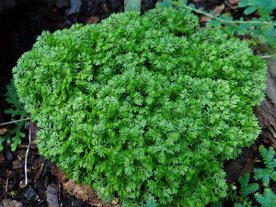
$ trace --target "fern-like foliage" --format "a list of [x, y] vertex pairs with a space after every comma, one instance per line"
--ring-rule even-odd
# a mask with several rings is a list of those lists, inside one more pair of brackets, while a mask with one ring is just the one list
[[187, 11], [170, 8], [164, 9], [157, 8], [149, 11], [142, 16], [137, 12], [128, 12], [114, 15], [96, 25], [79, 25], [51, 34], [45, 31], [31, 50], [23, 55], [13, 70], [18, 94], [26, 109], [40, 128], [37, 141], [40, 153], [57, 164], [69, 177], [92, 186], [103, 200], [112, 200], [115, 195], [119, 197], [122, 205], [128, 207], [137, 206], [151, 195], [157, 200], [159, 206], [193, 206], [200, 207], [226, 196], [227, 187], [223, 165], [225, 160], [237, 157], [242, 148], [250, 145], [255, 141], [260, 131], [257, 120], [253, 112], [252, 108], [260, 103], [264, 96], [266, 69], [265, 62], [254, 54], [247, 44], [235, 38], [229, 38], [219, 30], [205, 30], [199, 26], [197, 17]]
[[[259, 151], [263, 161], [265, 168], [258, 168], [254, 169], [254, 174], [253, 179], [257, 180], [262, 180], [263, 185], [265, 188], [262, 195], [262, 188], [260, 188], [259, 184], [255, 183], [249, 183], [250, 179], [250, 174], [246, 173], [245, 175], [239, 177], [240, 191], [236, 191], [237, 187], [233, 184], [230, 184], [227, 198], [225, 200], [234, 202], [234, 207], [252, 207], [253, 205], [252, 199], [249, 198], [249, 195], [254, 193], [255, 199], [259, 202], [262, 207], [276, 207], [276, 197], [274, 191], [268, 186], [272, 183], [269, 181], [275, 181], [275, 175], [276, 171], [275, 169], [276, 163], [275, 154], [275, 150], [271, 147], [267, 149], [263, 146], [259, 146]], [[224, 200], [221, 201], [211, 206], [213, 207], [222, 207]]]
[[240, 186], [241, 187], [240, 194], [243, 196], [248, 196], [248, 195], [253, 193], [257, 191], [259, 189], [259, 185], [256, 183], [252, 183], [250, 184], [249, 182], [250, 178], [250, 174], [246, 173], [245, 175], [239, 177], [238, 182], [239, 180]]
[[255, 195], [256, 200], [257, 200], [262, 207], [275, 207], [276, 205], [276, 196], [272, 189], [270, 188], [265, 188], [263, 194], [257, 193]]
[[[7, 86], [7, 93], [5, 94], [6, 100], [6, 102], [10, 104], [10, 108], [4, 111], [7, 114], [11, 116], [11, 120], [23, 119], [27, 118], [27, 114], [25, 110], [24, 109], [23, 105], [19, 100], [14, 84], [12, 79], [12, 82], [8, 85]], [[12, 151], [15, 151], [17, 147], [21, 142], [22, 138], [26, 137], [25, 136], [25, 134], [21, 131], [27, 126], [28, 122], [24, 121], [20, 122], [17, 122], [13, 124], [15, 125], [6, 131], [8, 132], [0, 137], [0, 153], [3, 149], [3, 146], [4, 142], [11, 143], [11, 147]]]
[[127, 12], [131, 11], [135, 11], [140, 12], [141, 6], [141, 0], [124, 0], [124, 7], [126, 12], [129, 11]]
[[[247, 18], [241, 17], [235, 20], [232, 16], [223, 13], [218, 16], [214, 16], [206, 11], [200, 9], [196, 9], [194, 4], [187, 4], [191, 1], [183, 0], [164, 0], [162, 3], [163, 6], [168, 7], [170, 6], [183, 7], [187, 8], [203, 15], [210, 15], [207, 17], [213, 17], [207, 22], [206, 26], [209, 28], [219, 28], [224, 31], [230, 35], [237, 35], [243, 37], [249, 36], [252, 38], [244, 38], [252, 45], [265, 45], [274, 49], [276, 49], [276, 30], [275, 26], [276, 24], [275, 20], [273, 16], [273, 12], [276, 7], [276, 0], [241, 0], [239, 3], [239, 7], [244, 9], [244, 16]], [[251, 18], [252, 14], [255, 14], [252, 16], [257, 16]]]
[[146, 207], [157, 207], [157, 203], [155, 199], [151, 198], [152, 199], [148, 199], [146, 203]]
[[276, 165], [275, 152], [273, 148], [271, 147], [268, 149], [267, 149], [263, 146], [262, 145], [259, 149], [259, 151], [263, 160], [263, 162], [265, 166], [265, 168], [259, 168], [254, 170], [255, 175], [254, 175], [256, 180], [262, 180], [264, 186], [267, 187], [269, 186], [270, 182], [270, 180], [276, 181]]

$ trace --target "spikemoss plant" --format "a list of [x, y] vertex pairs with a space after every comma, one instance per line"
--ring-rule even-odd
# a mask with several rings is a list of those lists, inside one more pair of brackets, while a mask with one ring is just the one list
[[247, 44], [236, 39], [229, 39], [219, 31], [204, 30], [198, 26], [198, 19], [188, 12], [169, 8], [152, 10], [142, 16], [134, 12], [116, 14], [96, 25], [78, 25], [52, 34], [45, 32], [39, 37], [32, 50], [23, 55], [14, 69], [15, 82], [21, 101], [39, 128], [37, 143], [41, 154], [54, 162], [70, 177], [81, 183], [89, 183], [103, 199], [108, 200], [118, 197], [124, 206], [138, 206], [150, 198], [157, 201], [159, 206], [203, 206], [211, 201], [215, 202], [226, 195], [225, 173], [223, 169], [223, 161], [237, 157], [242, 148], [253, 143], [260, 131], [256, 118], [251, 109], [262, 101], [265, 84], [265, 63], [258, 57], [254, 56]]

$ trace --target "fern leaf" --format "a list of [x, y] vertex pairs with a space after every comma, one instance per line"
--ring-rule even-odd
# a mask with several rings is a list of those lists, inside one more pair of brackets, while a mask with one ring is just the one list
[[262, 180], [264, 186], [268, 187], [271, 179], [275, 181], [276, 179], [276, 172], [275, 167], [276, 167], [275, 152], [273, 148], [271, 146], [269, 149], [265, 149], [265, 147], [264, 146], [260, 146], [259, 150], [266, 168], [264, 169], [255, 169], [254, 172], [254, 176], [256, 180]]
[[243, 197], [244, 195], [244, 197], [257, 191], [259, 188], [258, 184], [256, 183], [249, 184], [250, 175], [247, 172], [244, 176], [240, 176], [238, 180], [240, 184], [241, 188], [241, 191], [240, 192]]
[[146, 207], [157, 207], [157, 203], [155, 199], [148, 199], [146, 203]]
[[128, 11], [136, 11], [140, 12], [141, 6], [141, 0], [124, 0], [125, 9], [126, 13]]
[[[10, 104], [11, 108], [8, 109], [4, 111], [6, 115], [7, 114], [11, 116], [11, 120], [18, 119], [23, 119], [27, 117], [27, 114], [19, 100], [16, 89], [14, 85], [13, 79], [9, 85], [7, 85], [7, 92], [5, 95], [6, 99], [6, 102]], [[28, 125], [28, 122], [24, 121], [20, 122], [18, 122], [13, 125], [15, 125], [13, 128], [9, 129], [7, 133], [3, 136], [0, 136], [0, 153], [3, 149], [3, 146], [4, 142], [11, 143], [11, 147], [12, 151], [15, 151], [17, 147], [21, 142], [22, 138], [26, 137], [25, 136], [25, 135], [21, 130]]]
[[269, 188], [266, 188], [264, 191], [263, 195], [259, 193], [256, 193], [255, 196], [256, 200], [259, 202], [262, 207], [275, 207], [276, 205], [276, 196], [274, 192]]
[[262, 180], [263, 185], [267, 187], [269, 186], [270, 180], [270, 175], [271, 171], [267, 169], [255, 169], [254, 172], [254, 176], [256, 180]]
[[275, 152], [273, 148], [271, 147], [268, 149], [267, 150], [264, 146], [260, 146], [259, 151], [261, 155], [263, 160], [266, 167], [266, 168], [271, 169], [272, 169], [276, 168], [275, 156]]

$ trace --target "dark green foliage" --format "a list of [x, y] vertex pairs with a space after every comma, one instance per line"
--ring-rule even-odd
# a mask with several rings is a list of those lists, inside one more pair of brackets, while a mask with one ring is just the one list
[[[256, 181], [261, 179], [264, 189], [260, 187], [258, 183], [250, 183], [250, 176], [247, 172], [245, 175], [239, 177], [238, 181], [240, 186], [240, 191], [237, 191], [235, 186], [230, 185], [230, 189], [226, 200], [230, 200], [234, 203], [234, 207], [252, 207], [253, 205], [252, 199], [249, 198], [249, 195], [255, 193], [254, 196], [257, 202], [263, 207], [272, 207], [276, 206], [276, 196], [271, 187], [269, 187], [271, 179], [275, 183], [275, 172], [276, 174], [275, 166], [276, 162], [275, 155], [275, 151], [271, 146], [268, 150], [264, 146], [260, 146], [259, 149], [265, 168], [254, 168], [254, 177]], [[223, 200], [219, 202], [212, 206], [217, 207], [223, 206]], [[263, 194], [260, 192], [263, 191]], [[256, 193], [254, 192], [259, 191]]]
[[253, 41], [249, 41], [253, 44], [265, 44], [272, 48], [276, 49], [276, 28], [275, 30], [276, 23], [273, 16], [273, 12], [276, 8], [276, 1], [266, 0], [241, 0], [239, 4], [240, 8], [245, 8], [244, 11], [245, 16], [250, 15], [254, 13], [258, 15], [258, 18], [255, 17], [247, 19], [247, 21], [241, 17], [236, 23], [233, 18], [233, 17], [223, 14], [219, 16], [225, 22], [214, 19], [208, 23], [208, 26], [214, 27], [220, 27], [228, 33], [232, 35], [235, 34], [243, 36], [246, 35], [250, 35], [253, 39]]
[[157, 207], [157, 203], [156, 200], [155, 200], [151, 198], [152, 199], [148, 199], [146, 203], [146, 207]]
[[262, 180], [264, 186], [268, 187], [270, 183], [270, 179], [272, 179], [275, 183], [276, 179], [276, 165], [275, 152], [273, 148], [265, 149], [264, 146], [261, 146], [259, 150], [265, 165], [265, 168], [259, 168], [254, 170], [256, 180]]
[[[10, 104], [11, 108], [8, 109], [4, 111], [7, 114], [11, 116], [11, 120], [23, 119], [27, 118], [27, 114], [24, 109], [23, 104], [19, 102], [19, 100], [16, 89], [12, 80], [11, 84], [7, 85], [7, 93], [5, 94], [6, 98], [6, 102]], [[26, 137], [25, 136], [25, 134], [21, 131], [29, 124], [27, 123], [29, 122], [24, 121], [20, 122], [14, 123], [14, 127], [13, 125], [10, 129], [9, 128], [6, 134], [2, 136], [0, 136], [0, 153], [3, 149], [3, 145], [5, 141], [9, 143], [11, 143], [11, 147], [12, 151], [15, 151], [17, 147], [21, 142], [22, 138]]]
[[245, 7], [244, 13], [247, 15], [257, 12], [263, 20], [272, 20], [273, 18], [273, 12], [276, 8], [276, 1], [266, 0], [242, 0], [239, 2], [239, 6], [241, 7]]
[[269, 188], [265, 188], [263, 195], [259, 193], [256, 193], [255, 196], [256, 199], [262, 207], [275, 207], [276, 205], [276, 196], [274, 192]]
[[227, 39], [226, 35], [216, 30], [204, 30], [198, 26], [198, 19], [190, 13], [169, 8], [152, 10], [142, 16], [134, 12], [113, 15], [98, 25], [88, 26], [75, 25], [71, 28], [51, 34], [45, 31], [38, 39], [32, 50], [22, 56], [13, 70], [18, 93], [27, 110], [40, 128], [37, 143], [41, 154], [55, 162], [68, 176], [79, 182], [91, 184], [103, 199], [110, 200], [118, 195], [124, 206], [144, 205], [149, 198], [153, 198], [158, 202], [158, 206], [203, 206], [210, 201], [215, 201], [226, 196], [225, 172], [223, 170], [223, 161], [237, 157], [242, 148], [253, 143], [260, 131], [256, 118], [253, 113], [252, 108], [260, 103], [264, 96], [263, 92], [265, 85], [265, 63], [258, 57], [254, 56], [247, 44], [233, 38]]
[[192, 10], [197, 13], [204, 15], [209, 15], [213, 16], [206, 24], [207, 28], [219, 28], [225, 32], [230, 35], [237, 35], [244, 38], [246, 40], [252, 45], [260, 45], [272, 48], [272, 50], [267, 48], [265, 52], [275, 53], [276, 45], [276, 24], [275, 19], [273, 16], [273, 12], [276, 8], [276, 0], [240, 0], [239, 5], [240, 9], [244, 8], [244, 14], [245, 18], [241, 16], [239, 19], [235, 19], [227, 14], [223, 13], [218, 16], [214, 16], [206, 11], [201, 10], [195, 8], [194, 4], [187, 4], [191, 1], [183, 0], [163, 0], [161, 4], [165, 7], [170, 7], [172, 6], [181, 7]]
[[249, 184], [250, 175], [247, 173], [244, 175], [239, 177], [238, 182], [239, 180], [240, 186], [240, 194], [245, 197], [255, 192], [259, 189], [259, 185], [256, 183]]

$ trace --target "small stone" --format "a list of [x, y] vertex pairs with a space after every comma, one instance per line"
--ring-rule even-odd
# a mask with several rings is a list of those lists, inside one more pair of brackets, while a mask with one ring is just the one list
[[11, 161], [12, 160], [14, 156], [13, 155], [10, 151], [11, 150], [6, 150], [5, 152], [5, 156], [8, 161]]
[[82, 3], [82, 1], [80, 0], [70, 0], [70, 5], [72, 6], [68, 9], [66, 9], [65, 13], [67, 16], [78, 13], [80, 10]]
[[84, 202], [83, 201], [79, 199], [74, 199], [76, 200], [73, 200], [71, 204], [72, 206], [73, 207], [83, 207], [84, 206]]
[[46, 199], [48, 206], [49, 207], [59, 207], [58, 196], [58, 186], [54, 184], [49, 184], [51, 185], [48, 185], [46, 192]]
[[23, 207], [22, 203], [18, 202], [19, 201], [5, 199], [1, 201], [3, 202], [2, 203], [4, 207]]
[[13, 161], [12, 164], [13, 170], [16, 170], [24, 168], [23, 167], [23, 163], [21, 161], [17, 160]]
[[28, 188], [26, 192], [24, 194], [24, 198], [25, 196], [26, 200], [30, 202], [31, 201], [35, 200], [36, 196], [36, 192], [31, 188]]

